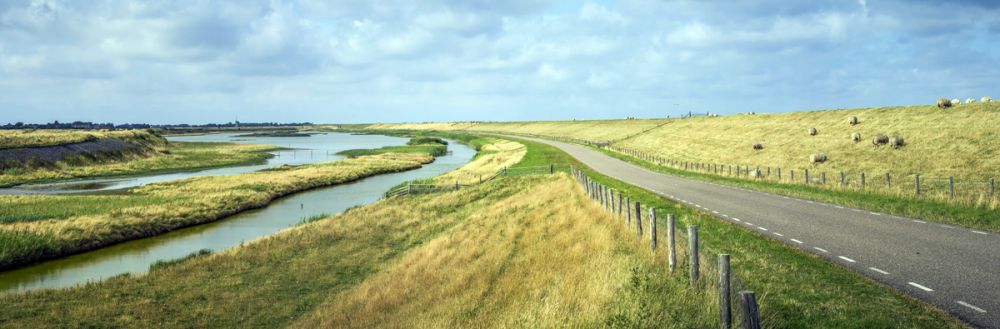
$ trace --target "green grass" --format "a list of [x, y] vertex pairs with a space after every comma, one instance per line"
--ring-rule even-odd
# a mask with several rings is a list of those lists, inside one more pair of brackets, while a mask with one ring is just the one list
[[413, 138], [404, 146], [387, 146], [375, 149], [354, 149], [341, 151], [336, 154], [350, 157], [354, 157], [370, 155], [374, 155], [392, 153], [420, 153], [429, 154], [436, 157], [445, 155], [447, 152], [447, 143], [439, 139], [419, 138]]

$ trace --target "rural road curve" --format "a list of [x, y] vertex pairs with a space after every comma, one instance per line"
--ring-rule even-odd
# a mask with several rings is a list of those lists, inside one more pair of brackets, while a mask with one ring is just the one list
[[1000, 235], [951, 225], [947, 225], [753, 191], [658, 173], [614, 158], [583, 146], [541, 139], [511, 136], [551, 145], [561, 149], [596, 171], [707, 212], [724, 221], [732, 222], [847, 268], [937, 306], [979, 328], [1000, 328]]

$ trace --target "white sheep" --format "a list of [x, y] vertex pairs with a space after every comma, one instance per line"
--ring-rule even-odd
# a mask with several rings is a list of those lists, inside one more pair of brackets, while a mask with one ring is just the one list
[[975, 99], [971, 98], [967, 98], [965, 102], [966, 104], [970, 104], [975, 103]]
[[988, 103], [992, 101], [990, 97], [989, 96], [985, 96], [981, 98], [980, 102], [984, 103]]
[[955, 98], [956, 99], [952, 99], [951, 102], [953, 105], [957, 105], [961, 104], [961, 101], [959, 99]]

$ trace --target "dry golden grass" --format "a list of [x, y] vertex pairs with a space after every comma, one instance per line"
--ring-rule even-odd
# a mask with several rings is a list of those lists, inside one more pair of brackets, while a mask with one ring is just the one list
[[476, 123], [466, 122], [460, 122], [450, 123], [447, 122], [443, 123], [412, 123], [390, 124], [375, 124], [366, 126], [365, 129], [401, 129], [424, 130], [461, 130], [476, 125]]
[[527, 151], [523, 144], [506, 140], [495, 139], [488, 144], [482, 146], [479, 155], [467, 164], [458, 169], [434, 178], [434, 182], [439, 183], [452, 183], [456, 182], [465, 183], [477, 183], [480, 177], [485, 179], [493, 175], [504, 167], [509, 167], [521, 161]]
[[579, 192], [573, 181], [560, 174], [564, 178], [548, 180], [474, 213], [466, 220], [438, 238], [408, 252], [395, 264], [343, 295], [332, 299], [314, 310], [295, 326], [304, 328], [327, 327], [350, 328], [396, 328], [573, 327], [601, 324], [613, 308], [611, 304], [617, 291], [630, 277], [629, 267], [636, 261], [651, 261], [651, 257], [637, 257], [639, 246], [629, 242], [622, 226]]
[[[0, 241], [31, 241], [17, 236], [47, 237], [46, 244], [16, 243], [4, 243], [0, 249], [0, 268], [14, 266], [96, 248], [119, 242], [158, 234], [181, 227], [212, 221], [248, 209], [264, 206], [277, 197], [312, 188], [342, 183], [382, 173], [393, 172], [416, 168], [433, 160], [431, 156], [424, 154], [385, 154], [373, 156], [367, 156], [320, 164], [278, 168], [273, 170], [235, 175], [193, 178], [149, 185], [127, 191], [125, 195], [114, 197], [162, 200], [162, 203], [152, 204], [137, 202], [138, 206], [111, 209], [98, 213], [63, 218], [37, 219], [0, 224]], [[0, 196], [0, 203], [15, 206], [19, 203], [47, 202], [49, 196]], [[101, 197], [85, 196], [64, 196], [59, 199], [76, 198], [82, 202], [103, 202]]]
[[102, 138], [110, 138], [126, 140], [130, 140], [145, 135], [150, 135], [146, 130], [122, 130], [118, 131], [100, 130], [0, 130], [0, 149], [28, 147], [47, 146], [66, 144], [80, 142]]

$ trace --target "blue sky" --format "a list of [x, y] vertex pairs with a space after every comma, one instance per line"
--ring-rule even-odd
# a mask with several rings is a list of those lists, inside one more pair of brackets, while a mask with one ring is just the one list
[[0, 122], [93, 121], [165, 123], [247, 121], [371, 122], [572, 119], [675, 116], [690, 111], [723, 113], [768, 112], [931, 103], [939, 97], [962, 98], [1000, 95], [1000, 2], [910, 0], [764, 1], [487, 1], [483, 0], [377, 1], [110, 1], [0, 0]]

